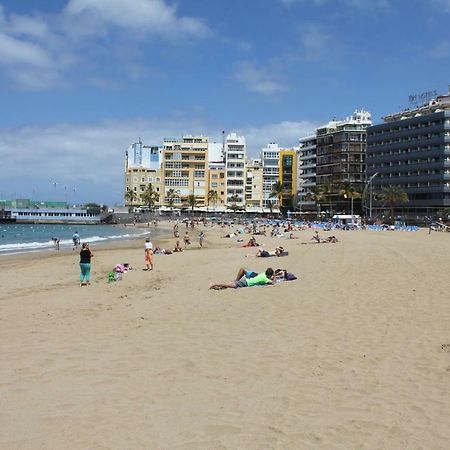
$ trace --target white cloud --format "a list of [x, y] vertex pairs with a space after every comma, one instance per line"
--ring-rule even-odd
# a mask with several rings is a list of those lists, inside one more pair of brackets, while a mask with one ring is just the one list
[[168, 36], [175, 35], [187, 37], [186, 35], [203, 37], [209, 33], [210, 31], [206, 24], [198, 18], [178, 16], [176, 6], [167, 4], [164, 0], [129, 0], [126, 2], [122, 0], [70, 0], [65, 9], [65, 14], [75, 18], [84, 18], [89, 17], [95, 21], [114, 26], [149, 33], [155, 33]]
[[432, 0], [432, 3], [435, 8], [440, 11], [444, 10], [446, 12], [450, 12], [450, 0]]
[[248, 62], [242, 62], [238, 67], [235, 75], [235, 79], [244, 85], [248, 90], [259, 94], [270, 95], [276, 94], [286, 90], [288, 88], [276, 79], [276, 75], [266, 68], [257, 67], [254, 63]]
[[259, 156], [260, 149], [266, 146], [270, 142], [275, 142], [281, 147], [289, 147], [298, 146], [298, 142], [299, 138], [310, 134], [322, 124], [308, 121], [302, 121], [298, 122], [294, 121], [282, 121], [284, 122], [263, 125], [259, 127], [251, 127], [240, 130], [240, 131], [246, 138], [247, 145], [253, 157]]
[[300, 34], [300, 41], [306, 58], [310, 60], [332, 62], [338, 60], [343, 54], [344, 50], [343, 46], [326, 28], [321, 25], [315, 24], [306, 24], [301, 27]]
[[50, 67], [53, 63], [51, 55], [43, 48], [31, 42], [19, 40], [0, 32], [0, 64], [13, 65], [21, 64], [36, 67]]
[[434, 58], [441, 59], [445, 59], [449, 57], [450, 55], [450, 43], [446, 41], [445, 41], [436, 45], [429, 50], [429, 55]]
[[[7, 12], [0, 3], [0, 69], [19, 87], [29, 89], [42, 89], [64, 85], [64, 79], [68, 78], [68, 69], [76, 64], [80, 68], [82, 62], [89, 66], [90, 72], [95, 71], [96, 60], [92, 57], [93, 49], [102, 49], [103, 54], [118, 54], [128, 56], [127, 66], [139, 67], [140, 46], [147, 44], [149, 35], [157, 35], [169, 41], [184, 40], [191, 37], [204, 37], [211, 33], [206, 23], [201, 19], [178, 14], [176, 7], [162, 0], [69, 0], [65, 8], [58, 13], [50, 14], [21, 15]], [[125, 41], [129, 47], [135, 49], [135, 53], [119, 51]], [[102, 41], [97, 38], [109, 37]], [[131, 38], [134, 44], [129, 46]], [[119, 34], [120, 29], [125, 33]]]
[[[44, 126], [26, 126], [14, 129], [0, 129], [0, 153], [2, 157], [2, 164], [0, 168], [0, 191], [4, 197], [12, 196], [11, 190], [15, 188], [17, 197], [30, 197], [34, 188], [40, 198], [54, 198], [55, 194], [52, 182], [58, 182], [59, 200], [64, 198], [63, 186], [68, 186], [70, 191], [76, 189], [78, 202], [96, 201], [110, 204], [123, 201], [123, 187], [124, 153], [130, 144], [141, 137], [146, 144], [161, 145], [163, 137], [176, 136], [180, 137], [185, 133], [208, 135], [211, 141], [221, 142], [220, 127], [200, 124], [190, 120], [175, 119], [170, 121], [144, 120], [131, 120], [127, 122], [107, 122], [83, 125], [59, 124]], [[298, 138], [309, 133], [319, 125], [311, 122], [284, 121], [280, 123], [268, 124], [236, 130], [246, 137], [249, 153], [253, 157], [258, 156], [261, 148], [274, 141], [281, 146], [290, 147], [298, 145]], [[21, 183], [17, 184], [17, 173], [21, 176]]]

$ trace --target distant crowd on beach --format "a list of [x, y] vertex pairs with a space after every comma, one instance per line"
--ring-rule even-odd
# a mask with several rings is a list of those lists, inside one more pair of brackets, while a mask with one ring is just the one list
[[[144, 266], [142, 270], [150, 272], [155, 269], [154, 255], [171, 255], [175, 253], [181, 253], [193, 246], [192, 234], [197, 235], [199, 249], [203, 249], [206, 235], [204, 229], [208, 227], [218, 227], [228, 230], [220, 237], [234, 240], [240, 247], [247, 248], [256, 247], [256, 253], [248, 253], [243, 255], [248, 258], [264, 258], [273, 257], [277, 258], [289, 256], [289, 252], [284, 245], [275, 245], [273, 250], [264, 248], [264, 244], [258, 242], [258, 236], [277, 239], [296, 240], [302, 238], [297, 232], [313, 231], [307, 241], [299, 242], [299, 244], [339, 244], [339, 239], [329, 232], [333, 230], [351, 230], [377, 229], [394, 230], [395, 226], [372, 225], [368, 227], [364, 222], [350, 225], [339, 222], [325, 222], [278, 220], [241, 220], [226, 219], [214, 221], [203, 218], [194, 217], [174, 221], [172, 227], [174, 242], [173, 246], [167, 247], [154, 246], [153, 242], [148, 237], [144, 243]], [[232, 282], [214, 283], [209, 288], [218, 290], [229, 288], [237, 288], [271, 284], [282, 279], [296, 280], [295, 275], [291, 274], [285, 269], [275, 269], [269, 268], [264, 272], [259, 274], [249, 269], [241, 268]], [[80, 244], [80, 236], [76, 231], [73, 236], [73, 251], [81, 246], [80, 255], [80, 286], [90, 285], [90, 266], [93, 254], [87, 243]], [[118, 264], [109, 275], [109, 279], [121, 279], [114, 276], [114, 271], [118, 270], [122, 273], [132, 269], [128, 264]], [[59, 249], [59, 239], [53, 238], [55, 248]], [[155, 220], [153, 224], [157, 226], [159, 222]], [[410, 228], [406, 231], [416, 231]], [[249, 235], [248, 240], [243, 237]]]

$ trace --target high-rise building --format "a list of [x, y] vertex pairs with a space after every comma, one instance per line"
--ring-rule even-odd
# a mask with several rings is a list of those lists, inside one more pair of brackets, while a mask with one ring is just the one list
[[201, 207], [206, 205], [207, 201], [208, 177], [207, 179], [208, 159], [208, 137], [187, 135], [180, 139], [168, 138], [164, 139], [163, 158], [164, 204], [168, 202], [167, 193], [172, 188], [176, 193], [175, 203], [187, 207], [189, 206], [189, 196], [195, 196], [196, 204]]
[[226, 173], [226, 197], [228, 205], [234, 203], [239, 206], [244, 206], [245, 202], [245, 195], [244, 191], [245, 177], [246, 144], [245, 138], [234, 133], [230, 133], [226, 138], [224, 148], [224, 158]]
[[295, 204], [297, 200], [297, 149], [280, 149], [279, 166], [279, 181], [281, 185], [281, 189], [280, 197], [281, 203], [278, 207], [292, 211], [296, 205]]
[[280, 147], [275, 143], [269, 143], [268, 146], [261, 150], [261, 158], [263, 169], [263, 186], [262, 199], [264, 208], [269, 208], [269, 202], [274, 206], [278, 206], [278, 198], [272, 196], [274, 186], [279, 180], [279, 169]]
[[421, 106], [385, 116], [382, 124], [371, 126], [368, 130], [367, 176], [369, 181], [373, 176], [371, 183], [374, 192], [379, 192], [385, 187], [394, 186], [400, 188], [407, 193], [409, 202], [404, 204], [398, 204], [397, 207], [413, 216], [431, 216], [441, 209], [450, 207], [450, 91], [449, 95], [441, 95]]
[[262, 211], [262, 197], [263, 175], [262, 161], [259, 159], [252, 159], [246, 162], [246, 168], [245, 172], [246, 176], [245, 191], [245, 204], [248, 211], [252, 209], [255, 211]]
[[317, 141], [316, 182], [318, 186], [327, 189], [328, 206], [330, 210], [344, 210], [348, 208], [348, 201], [342, 198], [339, 193], [345, 184], [349, 184], [358, 190], [363, 191], [366, 175], [367, 127], [371, 125], [371, 114], [363, 110], [356, 110], [352, 116], [342, 121], [331, 121], [326, 125], [317, 129]]
[[302, 211], [310, 211], [316, 209], [316, 204], [310, 197], [311, 191], [316, 185], [316, 150], [317, 138], [316, 133], [312, 135], [306, 136], [299, 139], [300, 147], [298, 155], [298, 177], [299, 181], [298, 186], [298, 208]]

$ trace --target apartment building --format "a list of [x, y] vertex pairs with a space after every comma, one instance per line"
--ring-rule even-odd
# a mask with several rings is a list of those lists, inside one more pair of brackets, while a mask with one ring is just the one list
[[228, 205], [234, 203], [240, 206], [245, 206], [245, 195], [244, 191], [245, 179], [246, 143], [244, 136], [239, 136], [235, 133], [230, 133], [226, 138], [224, 145], [224, 151], [223, 158], [225, 163], [226, 177], [226, 200]]
[[261, 150], [261, 158], [263, 170], [262, 191], [262, 200], [264, 208], [269, 208], [269, 201], [275, 206], [278, 207], [278, 199], [275, 197], [271, 197], [274, 185], [279, 181], [280, 169], [279, 171], [280, 148], [277, 144], [272, 142], [267, 145], [266, 147]]
[[210, 161], [208, 164], [208, 192], [215, 191], [217, 195], [216, 200], [212, 199], [208, 201], [208, 207], [211, 208], [211, 207], [216, 208], [221, 211], [225, 209], [226, 203], [226, 180], [225, 176], [226, 172], [225, 167], [225, 163], [220, 160], [218, 161]]
[[327, 196], [330, 210], [346, 210], [348, 202], [340, 196], [339, 192], [345, 184], [350, 184], [359, 190], [363, 189], [366, 177], [367, 133], [367, 129], [371, 124], [371, 115], [365, 110], [356, 110], [352, 116], [341, 121], [331, 121], [326, 125], [317, 129], [316, 160], [316, 182], [318, 186], [324, 187], [328, 185], [331, 189]]
[[317, 138], [316, 134], [300, 137], [299, 142], [300, 146], [298, 154], [298, 166], [297, 164], [298, 172], [298, 201], [297, 206], [302, 211], [311, 211], [316, 209], [316, 204], [309, 196], [312, 190], [316, 185], [316, 152]]
[[263, 181], [263, 171], [261, 159], [252, 159], [246, 162], [245, 173], [245, 203], [247, 211], [262, 211], [262, 203]]
[[208, 179], [207, 173], [208, 167], [208, 137], [202, 136], [185, 135], [181, 139], [173, 138], [166, 138], [163, 142], [162, 170], [163, 174], [163, 191], [164, 203], [168, 203], [167, 193], [170, 189], [174, 189], [177, 195], [174, 202], [182, 206], [188, 207], [188, 199], [190, 195], [194, 195], [196, 199], [196, 204], [201, 207], [207, 205]]
[[279, 155], [279, 180], [282, 189], [279, 200], [282, 202], [279, 207], [291, 211], [294, 209], [297, 199], [297, 160], [298, 158], [296, 149], [281, 149]]
[[[131, 144], [125, 153], [125, 160], [124, 164], [125, 168], [124, 173], [125, 188], [124, 192], [125, 204], [128, 206], [142, 206], [143, 202], [141, 198], [142, 194], [151, 183], [153, 189], [159, 194], [162, 192], [162, 188], [161, 181], [162, 177], [161, 172], [161, 163], [162, 149], [157, 146], [145, 146], [140, 139], [138, 142]], [[135, 194], [134, 198], [131, 200], [128, 194], [129, 191], [133, 191]]]

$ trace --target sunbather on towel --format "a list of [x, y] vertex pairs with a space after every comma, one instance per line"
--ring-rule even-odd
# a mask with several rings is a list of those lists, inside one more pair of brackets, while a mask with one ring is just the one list
[[245, 287], [250, 287], [258, 285], [269, 285], [274, 283], [275, 276], [272, 268], [268, 268], [265, 272], [258, 274], [254, 274], [256, 273], [243, 268], [239, 270], [239, 271], [235, 280], [231, 282], [225, 283], [212, 283], [209, 287], [209, 289], [219, 290], [231, 288], [235, 289]]

